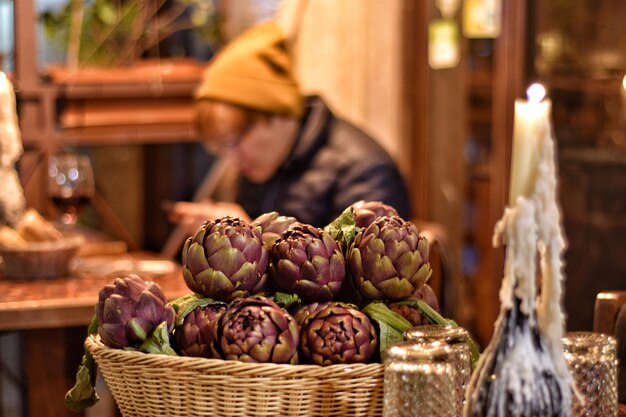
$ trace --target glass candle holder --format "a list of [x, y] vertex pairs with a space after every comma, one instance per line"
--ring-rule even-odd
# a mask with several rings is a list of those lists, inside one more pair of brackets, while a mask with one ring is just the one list
[[470, 349], [468, 341], [470, 336], [467, 330], [461, 327], [455, 327], [448, 325], [425, 325], [415, 327], [408, 330], [404, 333], [404, 339], [410, 341], [426, 343], [444, 343], [449, 346], [451, 355], [451, 362], [454, 368], [455, 374], [455, 387], [457, 391], [457, 417], [462, 416], [463, 408], [465, 400], [465, 394], [471, 375]]
[[[572, 417], [618, 417], [617, 368], [617, 343], [615, 337], [604, 334], [588, 332], [569, 332], [562, 338], [565, 358], [569, 366], [576, 389], [572, 398], [573, 410]], [[584, 401], [580, 401], [576, 394], [577, 392]]]
[[454, 366], [451, 362], [452, 355], [449, 347], [443, 343], [437, 344], [406, 341], [392, 345], [386, 349], [384, 355], [384, 398], [383, 417], [456, 417], [457, 390], [455, 388]]

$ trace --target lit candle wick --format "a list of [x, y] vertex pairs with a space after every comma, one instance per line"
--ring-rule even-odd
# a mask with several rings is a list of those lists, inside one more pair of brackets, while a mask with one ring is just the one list
[[535, 84], [530, 85], [526, 91], [528, 100], [530, 103], [537, 104], [543, 100], [546, 95], [546, 90], [542, 85], [538, 83], [533, 83]]

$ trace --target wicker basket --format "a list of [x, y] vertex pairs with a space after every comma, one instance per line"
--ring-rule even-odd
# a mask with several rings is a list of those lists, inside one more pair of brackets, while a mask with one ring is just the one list
[[8, 278], [25, 279], [53, 278], [66, 275], [70, 268], [70, 262], [76, 255], [80, 247], [84, 242], [84, 238], [77, 236], [65, 238], [61, 240], [49, 242], [31, 242], [27, 248], [12, 248], [0, 247], [0, 256], [2, 259], [2, 267], [4, 276]]
[[383, 364], [334, 365], [330, 366], [302, 365], [252, 364], [235, 361], [185, 357], [173, 357], [109, 348], [102, 344], [98, 336], [89, 336], [84, 344], [94, 357], [124, 417], [145, 417], [166, 416], [171, 417], [212, 416], [216, 417], [299, 416], [339, 417], [348, 416], [381, 416], [383, 407]]

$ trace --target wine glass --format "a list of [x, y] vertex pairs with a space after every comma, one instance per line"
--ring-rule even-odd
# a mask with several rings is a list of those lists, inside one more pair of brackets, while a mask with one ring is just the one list
[[60, 219], [61, 223], [65, 225], [75, 225], [77, 220], [77, 216], [81, 209], [86, 206], [94, 195], [95, 191], [95, 185], [93, 171], [89, 157], [85, 155], [73, 153], [61, 153], [51, 158], [48, 171], [48, 189], [49, 195], [56, 206], [60, 208], [63, 212]]

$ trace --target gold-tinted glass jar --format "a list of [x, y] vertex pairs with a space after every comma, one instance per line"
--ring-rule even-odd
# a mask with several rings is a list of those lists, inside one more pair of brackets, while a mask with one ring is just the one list
[[405, 340], [426, 343], [444, 343], [450, 347], [455, 374], [455, 385], [457, 392], [457, 417], [462, 415], [465, 398], [465, 394], [471, 375], [471, 368], [469, 342], [470, 335], [467, 330], [461, 327], [455, 327], [448, 325], [425, 325], [415, 327], [406, 331], [404, 335]]
[[393, 345], [387, 348], [383, 356], [384, 370], [384, 400], [383, 417], [456, 417], [457, 391], [455, 387], [455, 374], [451, 350], [445, 343], [437, 344], [405, 341]]
[[584, 402], [579, 401], [575, 394], [572, 399], [573, 411], [572, 417], [617, 417], [618, 413], [617, 374], [617, 343], [614, 337], [606, 334], [587, 332], [567, 332], [562, 339], [565, 358], [569, 366], [573, 381]]

